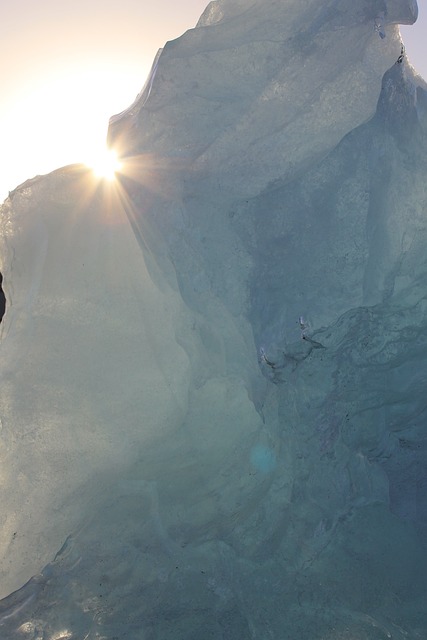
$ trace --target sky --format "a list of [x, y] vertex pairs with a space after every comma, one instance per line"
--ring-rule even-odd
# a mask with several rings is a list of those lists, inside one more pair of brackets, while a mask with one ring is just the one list
[[[178, 37], [188, 29], [194, 27], [208, 0], [129, 0], [15, 0], [0, 2], [1, 37], [0, 42], [0, 138], [1, 142], [0, 203], [8, 192], [27, 179], [73, 162], [91, 162], [98, 150], [104, 147], [109, 117], [127, 108], [142, 88], [157, 50], [167, 41]], [[427, 17], [419, 0], [420, 16], [416, 26], [401, 28], [409, 58], [423, 77], [427, 79]]]

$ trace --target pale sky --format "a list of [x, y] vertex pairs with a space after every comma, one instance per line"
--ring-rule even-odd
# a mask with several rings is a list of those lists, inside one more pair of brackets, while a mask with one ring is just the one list
[[[143, 85], [156, 52], [165, 42], [181, 35], [185, 30], [194, 27], [208, 0], [156, 0], [81, 0], [14, 0], [0, 2], [1, 37], [0, 42], [0, 134], [1, 144], [0, 201], [13, 189], [25, 180], [67, 164], [89, 160], [95, 149], [104, 145], [109, 117], [130, 105]], [[427, 23], [419, 0], [420, 16], [417, 25], [402, 30], [410, 59], [422, 76], [427, 78], [427, 47], [426, 43]]]

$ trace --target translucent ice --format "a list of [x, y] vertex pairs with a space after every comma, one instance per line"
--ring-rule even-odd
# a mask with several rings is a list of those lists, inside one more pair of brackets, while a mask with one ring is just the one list
[[0, 542], [0, 637], [11, 638], [229, 639], [374, 640], [426, 637], [427, 553], [427, 454], [425, 384], [427, 377], [427, 189], [427, 86], [406, 60], [397, 25], [416, 20], [417, 6], [412, 0], [369, 1], [220, 0], [209, 4], [197, 26], [160, 50], [145, 88], [131, 107], [111, 120], [109, 140], [122, 156], [123, 172], [116, 184], [96, 183], [89, 171], [76, 165], [30, 181], [14, 190], [1, 208], [0, 265], [7, 305], [1, 328], [0, 386], [2, 519]]

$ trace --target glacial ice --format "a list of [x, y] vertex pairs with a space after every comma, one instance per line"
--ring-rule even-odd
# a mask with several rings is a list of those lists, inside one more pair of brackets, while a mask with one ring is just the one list
[[28, 181], [14, 190], [0, 209], [0, 267], [7, 304], [0, 328], [0, 444], [2, 497], [0, 555], [0, 638], [10, 639], [149, 640], [252, 639], [347, 640], [424, 639], [427, 632], [427, 450], [425, 393], [427, 376], [427, 86], [404, 55], [397, 24], [413, 24], [418, 12], [413, 0], [217, 0], [209, 4], [196, 27], [160, 50], [145, 86], [133, 105], [110, 121], [109, 142], [122, 156], [123, 171], [115, 184], [97, 182], [88, 169], [77, 164]]

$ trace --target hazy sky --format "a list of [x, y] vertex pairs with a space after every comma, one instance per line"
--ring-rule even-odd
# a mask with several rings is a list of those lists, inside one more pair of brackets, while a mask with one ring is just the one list
[[[5, 0], [0, 3], [1, 38], [0, 43], [0, 127], [1, 145], [0, 202], [18, 184], [38, 173], [45, 173], [66, 164], [88, 160], [105, 139], [109, 116], [128, 107], [143, 85], [157, 49], [195, 25], [208, 0], [158, 0], [154, 3], [147, 0]], [[423, 44], [427, 30], [427, 22], [420, 1], [420, 16], [418, 24], [403, 31], [410, 59], [423, 76], [427, 78], [427, 45]]]

